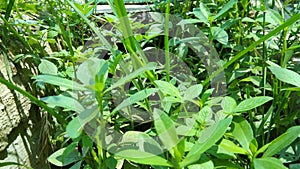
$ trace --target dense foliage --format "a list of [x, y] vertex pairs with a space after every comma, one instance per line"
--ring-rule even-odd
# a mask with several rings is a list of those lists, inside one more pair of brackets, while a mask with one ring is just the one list
[[271, 168], [278, 169], [289, 168], [293, 169], [300, 168], [300, 66], [300, 4], [295, 1], [264, 0], [178, 1], [149, 1], [153, 12], [127, 13], [123, 1], [115, 0], [107, 0], [113, 13], [97, 13], [97, 0], [83, 3], [65, 0], [38, 0], [0, 1], [1, 22], [1, 47], [8, 75], [10, 75], [10, 62], [16, 65], [30, 65], [36, 68], [30, 72], [33, 89], [30, 93], [15, 86], [10, 79], [0, 78], [0, 82], [28, 97], [34, 103], [41, 107], [50, 118], [48, 124], [55, 127], [49, 132], [49, 140], [55, 149], [48, 159], [51, 167], [112, 169], [119, 168], [153, 168], [157, 169], [174, 168], [203, 169], [216, 168], [251, 168], [258, 169]]

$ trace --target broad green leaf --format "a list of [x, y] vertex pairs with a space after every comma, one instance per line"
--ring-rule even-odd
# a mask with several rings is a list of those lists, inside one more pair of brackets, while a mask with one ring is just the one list
[[209, 127], [202, 132], [199, 138], [189, 152], [186, 157], [180, 164], [181, 167], [184, 167], [196, 161], [200, 158], [201, 154], [208, 150], [211, 147], [223, 136], [226, 131], [232, 120], [232, 118], [228, 118], [221, 120], [218, 122]]
[[240, 103], [238, 105], [234, 110], [234, 112], [244, 112], [255, 108], [260, 106], [273, 99], [272, 97], [266, 96], [258, 96], [256, 97], [255, 97], [244, 100]]
[[178, 98], [182, 98], [181, 97], [179, 90], [173, 85], [171, 83], [159, 80], [158, 80], [154, 81], [154, 82], [162, 92], [171, 96], [174, 96]]
[[81, 137], [82, 143], [82, 145], [85, 147], [89, 147], [89, 148], [93, 146], [93, 141], [88, 135], [84, 135]]
[[99, 113], [99, 111], [98, 106], [94, 106], [94, 107], [88, 109], [84, 109], [83, 111], [79, 113], [78, 118], [79, 118], [79, 122], [82, 124], [80, 125], [84, 125], [89, 122], [93, 120]]
[[231, 141], [226, 139], [222, 139], [221, 143], [217, 146], [220, 146], [218, 147], [228, 152], [233, 153], [242, 154], [246, 155], [249, 153], [246, 150], [238, 146], [234, 143]]
[[242, 22], [254, 22], [252, 23], [257, 22], [253, 19], [248, 17], [244, 17], [242, 20]]
[[242, 18], [238, 17], [234, 19], [233, 18], [224, 22], [225, 23], [221, 23], [223, 24], [219, 26], [224, 30], [233, 26], [234, 25], [238, 24], [241, 19]]
[[75, 138], [79, 137], [83, 129], [83, 126], [80, 122], [79, 118], [77, 117], [75, 118], [73, 118], [68, 124], [66, 128], [66, 131], [69, 137], [71, 138]]
[[164, 97], [163, 102], [176, 103], [180, 103], [182, 100], [180, 98], [168, 96], [166, 97]]
[[47, 37], [52, 39], [52, 38], [56, 37], [59, 33], [57, 31], [49, 30], [47, 33]]
[[104, 93], [108, 92], [109, 91], [126, 83], [130, 81], [134, 78], [142, 74], [147, 71], [155, 69], [155, 68], [157, 64], [153, 62], [149, 62], [148, 64], [143, 67], [142, 67], [138, 69], [126, 76], [122, 78], [118, 81], [113, 84], [112, 86], [107, 89], [106, 89]]
[[147, 88], [149, 89], [145, 89], [141, 91], [139, 91], [136, 93], [132, 95], [128, 98], [126, 99], [115, 108], [112, 112], [115, 112], [120, 110], [124, 108], [137, 102], [145, 99], [154, 93], [158, 91], [158, 89], [154, 88]]
[[[270, 8], [268, 8], [265, 15], [265, 22], [269, 23], [273, 25], [277, 25], [275, 26], [282, 24], [284, 21], [279, 12]], [[261, 15], [257, 17], [256, 21], [262, 22], [264, 21], [263, 19], [263, 15]]]
[[133, 150], [124, 150], [116, 153], [115, 156], [123, 158], [137, 163], [144, 164], [153, 165], [164, 166], [173, 167], [172, 163], [171, 163], [167, 160], [157, 155], [141, 151], [132, 149]]
[[282, 81], [286, 83], [294, 85], [298, 87], [300, 87], [300, 75], [297, 73], [293, 71], [292, 71], [284, 68], [272, 66], [268, 68], [271, 70], [271, 71], [276, 77], [277, 78]]
[[118, 161], [112, 156], [111, 156], [105, 160], [105, 164], [107, 165], [108, 169], [116, 169], [116, 168]]
[[[260, 87], [262, 82], [263, 78], [259, 76], [250, 76], [241, 80], [242, 81], [251, 82], [255, 85], [259, 87]], [[270, 91], [271, 89], [272, 91], [272, 88], [270, 84], [268, 83], [265, 84], [265, 89]]]
[[237, 3], [237, 0], [232, 0], [230, 1], [224, 5], [220, 11], [219, 11], [217, 15], [213, 17], [213, 21], [214, 20], [220, 17], [221, 16], [231, 8], [233, 7], [233, 5]]
[[254, 162], [254, 169], [286, 169], [288, 168], [284, 166], [280, 160], [272, 157], [263, 157], [265, 158], [260, 158], [254, 159], [253, 164]]
[[203, 163], [199, 164], [196, 164], [188, 166], [188, 169], [214, 169], [214, 166], [213, 161], [210, 160]]
[[213, 38], [222, 44], [226, 45], [228, 42], [228, 35], [226, 31], [219, 27], [211, 27], [211, 29], [210, 27], [211, 33], [213, 37]]
[[43, 74], [56, 75], [57, 75], [58, 70], [56, 66], [56, 65], [51, 62], [47, 60], [42, 59], [42, 61], [39, 65], [38, 67], [39, 71]]
[[222, 107], [224, 112], [227, 113], [232, 113], [236, 107], [237, 105], [236, 101], [231, 97], [227, 96], [222, 100], [221, 104], [221, 108]]
[[147, 134], [143, 132], [135, 131], [128, 131], [123, 135], [121, 143], [121, 147], [122, 145], [123, 144], [127, 144], [136, 145], [139, 150], [142, 151], [150, 153], [154, 155], [158, 155], [163, 153], [163, 151], [161, 148], [160, 144]]
[[76, 162], [81, 159], [80, 155], [79, 155], [78, 151], [74, 150], [73, 152], [68, 154], [65, 158], [62, 158], [62, 156], [66, 148], [63, 148], [58, 150], [48, 157], [48, 161], [52, 164], [56, 166], [62, 167], [70, 164], [74, 162]]
[[215, 169], [219, 169], [217, 168], [224, 169], [245, 169], [245, 167], [242, 167], [238, 164], [228, 160], [220, 159], [214, 159], [214, 163]]
[[69, 168], [70, 169], [80, 169], [81, 167], [82, 161], [80, 161], [74, 164], [74, 165]]
[[286, 132], [275, 139], [270, 143], [267, 149], [263, 155], [263, 157], [269, 157], [274, 155], [281, 151], [284, 148], [291, 144], [296, 138], [300, 136], [300, 126], [294, 126], [290, 128], [286, 131]]
[[241, 145], [244, 149], [250, 151], [250, 150], [249, 146], [251, 142], [254, 138], [253, 136], [253, 132], [251, 127], [247, 120], [246, 120], [241, 117], [235, 117], [233, 121], [234, 125], [233, 131], [232, 134], [234, 137]]
[[58, 86], [63, 87], [67, 89], [77, 90], [81, 90], [83, 91], [87, 90], [84, 86], [74, 81], [70, 80], [69, 80], [65, 78], [60, 77], [51, 75], [39, 75], [33, 78], [37, 79], [39, 81], [43, 81], [43, 82]]
[[154, 117], [154, 122], [155, 128], [159, 137], [161, 141], [167, 149], [170, 149], [174, 147], [179, 141], [175, 128], [174, 123], [170, 117], [162, 111], [158, 109], [154, 109], [153, 115]]
[[201, 84], [197, 84], [195, 85], [194, 85], [190, 87], [184, 91], [183, 101], [187, 100], [191, 100], [199, 96], [202, 91], [203, 87]]
[[84, 108], [78, 101], [73, 98], [62, 95], [57, 95], [59, 96], [52, 96], [44, 97], [39, 100], [41, 100], [51, 105], [66, 108], [64, 109], [72, 110], [76, 112], [81, 112], [85, 109]]
[[208, 25], [210, 25], [209, 16], [210, 18], [211, 13], [210, 13], [208, 8], [207, 8], [201, 1], [200, 6], [199, 8], [195, 8], [193, 9], [193, 13], [199, 20], [200, 21], [206, 23]]
[[193, 24], [202, 22], [204, 22], [198, 19], [184, 19], [180, 21], [177, 25]]
[[200, 110], [198, 114], [197, 121], [202, 124], [207, 124], [209, 121], [210, 120], [212, 119], [213, 112], [211, 108], [211, 106], [206, 106], [204, 107]]
[[96, 58], [89, 58], [89, 59], [80, 64], [76, 72], [77, 78], [85, 85], [93, 85], [97, 82], [96, 81], [95, 77], [99, 76], [98, 77], [100, 80], [102, 77], [102, 81], [105, 81], [107, 74], [107, 70], [108, 66], [105, 60]]

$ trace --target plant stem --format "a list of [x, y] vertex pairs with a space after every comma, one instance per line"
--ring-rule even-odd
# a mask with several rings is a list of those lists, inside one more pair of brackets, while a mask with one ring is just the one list
[[165, 13], [165, 30], [164, 39], [165, 55], [165, 64], [166, 78], [169, 83], [170, 80], [170, 62], [169, 45], [169, 23], [170, 7], [170, 0], [168, 0]]

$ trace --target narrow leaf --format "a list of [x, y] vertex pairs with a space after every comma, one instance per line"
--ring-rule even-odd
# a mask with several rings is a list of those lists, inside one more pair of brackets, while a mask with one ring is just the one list
[[222, 44], [226, 45], [228, 42], [228, 36], [227, 32], [223, 29], [219, 27], [212, 27], [210, 28], [213, 38]]
[[180, 92], [179, 91], [175, 86], [170, 83], [164, 81], [158, 80], [154, 81], [154, 82], [162, 92], [171, 96], [174, 96], [178, 98], [181, 98]]
[[150, 89], [145, 89], [136, 93], [132, 95], [128, 98], [126, 99], [113, 110], [113, 112], [114, 112], [118, 111], [122, 109], [139, 101], [143, 100], [148, 97], [154, 93], [158, 91], [158, 89], [154, 88], [148, 88]]
[[232, 0], [230, 1], [223, 6], [221, 10], [220, 10], [216, 16], [214, 16], [214, 19], [212, 20], [214, 20], [220, 17], [221, 16], [231, 8], [233, 7], [233, 5], [237, 3], [237, 0]]
[[34, 78], [40, 81], [54, 85], [55, 85], [69, 89], [76, 90], [83, 90], [81, 91], [87, 90], [84, 86], [78, 83], [71, 80], [65, 79], [67, 78], [62, 78], [57, 76], [49, 75], [39, 75], [35, 77]]
[[80, 122], [80, 121], [78, 117], [77, 117], [73, 119], [68, 123], [68, 124], [66, 128], [67, 135], [71, 138], [75, 138], [79, 137], [83, 129], [83, 126]]
[[82, 112], [84, 109], [84, 107], [76, 100], [70, 97], [68, 97], [63, 95], [59, 95], [57, 96], [50, 96], [41, 98], [41, 100], [51, 105], [52, 105], [65, 108], [71, 110], [72, 110], [76, 112]]
[[259, 97], [255, 97], [244, 100], [240, 103], [238, 105], [234, 110], [234, 112], [244, 112], [255, 108], [260, 106], [273, 99], [272, 97], [266, 96], [257, 96]]
[[211, 147], [223, 136], [231, 122], [232, 119], [231, 118], [227, 118], [222, 120], [221, 120], [213, 125], [204, 130], [201, 134], [199, 138], [195, 144], [191, 149], [191, 150], [186, 157], [180, 164], [181, 167], [184, 167], [192, 163], [197, 161], [200, 158], [201, 154], [208, 150]]
[[225, 139], [224, 138], [218, 146], [222, 149], [228, 152], [233, 153], [242, 154], [247, 155], [249, 153], [246, 150], [236, 145], [236, 144], [229, 140]]
[[272, 157], [266, 157], [262, 158], [254, 159], [254, 169], [286, 169], [288, 168], [284, 166], [280, 160]]
[[155, 128], [160, 139], [166, 148], [169, 149], [173, 148], [179, 141], [174, 124], [174, 123], [170, 117], [162, 111], [158, 109], [154, 109], [154, 113], [153, 114], [154, 118], [154, 122]]
[[78, 68], [76, 72], [77, 78], [85, 85], [94, 85], [97, 81], [96, 82], [96, 77], [100, 78], [97, 80], [103, 80], [100, 82], [105, 82], [107, 74], [108, 65], [106, 61], [102, 59], [94, 58], [89, 58], [89, 59], [83, 62]]
[[136, 145], [138, 150], [150, 153], [154, 155], [158, 155], [163, 153], [163, 150], [161, 149], [161, 145], [150, 136], [147, 134], [143, 132], [135, 131], [127, 131], [123, 136], [122, 138], [121, 145], [123, 144], [127, 145], [126, 144]]
[[281, 151], [284, 148], [291, 144], [296, 138], [300, 136], [300, 126], [294, 126], [290, 128], [286, 131], [286, 132], [275, 139], [270, 143], [266, 151], [263, 155], [263, 157], [269, 157], [274, 155]]
[[199, 20], [200, 21], [206, 23], [208, 25], [210, 24], [209, 20], [209, 16], [211, 15], [208, 8], [207, 8], [201, 1], [200, 6], [199, 8], [195, 8], [193, 9], [193, 13]]
[[48, 160], [50, 163], [60, 167], [65, 166], [72, 163], [77, 161], [80, 160], [80, 156], [78, 152], [76, 151], [74, 151], [66, 156], [66, 157], [63, 158], [63, 154], [66, 148], [63, 148], [58, 150], [48, 157]]
[[122, 78], [107, 89], [106, 89], [104, 93], [108, 92], [109, 91], [126, 83], [130, 81], [134, 78], [142, 74], [147, 71], [155, 69], [155, 68], [157, 64], [153, 62], [149, 62], [148, 64], [143, 67], [140, 68], [136, 70], [130, 74]]
[[183, 101], [187, 100], [191, 100], [199, 96], [202, 91], [203, 87], [201, 84], [198, 84], [194, 85], [190, 87], [185, 91], [184, 92]]
[[298, 87], [300, 87], [300, 75], [297, 73], [293, 71], [292, 71], [284, 68], [272, 66], [268, 68], [271, 70], [271, 71], [276, 77], [277, 78], [282, 81], [286, 83], [294, 85]]
[[235, 119], [234, 117], [234, 128], [232, 133], [235, 138], [241, 145], [244, 149], [250, 151], [250, 150], [249, 146], [251, 142], [254, 137], [253, 136], [253, 132], [251, 127], [249, 123], [244, 119], [240, 117], [236, 117]]
[[124, 150], [116, 153], [115, 156], [121, 157], [134, 162], [142, 164], [153, 165], [164, 166], [173, 167], [172, 163], [171, 163], [165, 159], [161, 157], [154, 154], [149, 153], [137, 150], [136, 150], [130, 149], [132, 150]]

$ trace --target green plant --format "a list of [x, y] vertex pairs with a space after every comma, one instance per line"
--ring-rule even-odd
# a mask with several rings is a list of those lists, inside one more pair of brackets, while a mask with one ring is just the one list
[[[27, 53], [18, 55], [16, 64], [32, 58], [39, 72], [34, 78], [37, 88], [46, 94], [39, 99], [0, 77], [0, 82], [21, 93], [48, 112], [57, 120], [57, 138], [51, 138], [55, 142], [59, 142], [57, 149], [47, 160], [55, 166], [72, 168], [131, 168], [135, 167], [160, 169], [167, 168], [283, 168], [297, 166], [298, 152], [293, 150], [297, 149], [297, 141], [299, 134], [299, 86], [299, 68], [291, 59], [299, 56], [299, 9], [297, 4], [290, 5], [286, 2], [272, 1], [271, 4], [260, 1], [261, 6], [257, 7], [249, 1], [199, 1], [184, 3], [177, 1], [169, 1], [155, 2], [155, 9], [163, 10], [163, 15], [151, 14], [154, 23], [145, 24], [138, 22], [132, 15], [127, 13], [123, 1], [108, 1], [115, 15], [106, 14], [99, 16], [92, 14], [97, 2], [82, 4], [71, 1], [51, 1], [45, 4], [49, 12], [44, 22], [35, 24], [45, 28], [39, 30], [38, 37], [31, 31], [29, 36], [17, 32], [14, 25], [8, 17], [14, 7], [19, 6], [28, 9], [28, 5], [11, 1], [6, 6], [5, 17], [1, 17], [8, 35], [14, 35], [25, 45]], [[196, 84], [183, 82], [181, 78], [186, 78], [186, 72], [172, 72], [173, 68], [182, 64], [186, 64], [197, 79]], [[50, 54], [45, 54], [44, 47], [33, 42], [42, 40], [61, 47]], [[188, 27], [192, 22], [207, 35], [208, 39], [196, 41], [202, 34]], [[186, 29], [176, 29], [176, 35], [188, 30], [192, 37], [174, 37], [171, 30], [178, 26]], [[203, 54], [212, 42], [217, 50], [209, 48], [212, 53], [211, 58], [202, 59], [198, 54]], [[82, 46], [92, 34], [96, 34], [92, 50], [87, 46]], [[215, 86], [208, 82], [217, 80], [225, 73], [227, 79]], [[177, 24], [171, 14], [177, 15], [181, 13], [186, 18]], [[112, 29], [103, 31], [98, 29], [104, 22], [111, 25]], [[160, 52], [146, 51], [155, 47], [164, 49], [163, 60]], [[27, 23], [18, 25], [23, 30], [29, 29], [32, 25]], [[3, 50], [6, 57], [7, 72], [10, 72], [8, 64], [8, 50]], [[134, 34], [142, 27], [147, 29], [145, 33]], [[211, 68], [205, 59], [217, 63]], [[149, 53], [158, 59], [154, 62], [149, 59]], [[221, 56], [221, 63], [215, 58], [215, 52]], [[177, 54], [184, 62], [180, 62], [171, 53]], [[97, 58], [100, 52], [105, 53], [105, 58]], [[222, 83], [227, 86], [226, 92], [222, 93]], [[5, 32], [1, 38], [9, 39]], [[115, 39], [112, 45], [107, 39]], [[135, 112], [146, 111], [146, 115]], [[47, 39], [40, 38], [47, 33]], [[156, 100], [149, 99], [154, 95]]]

